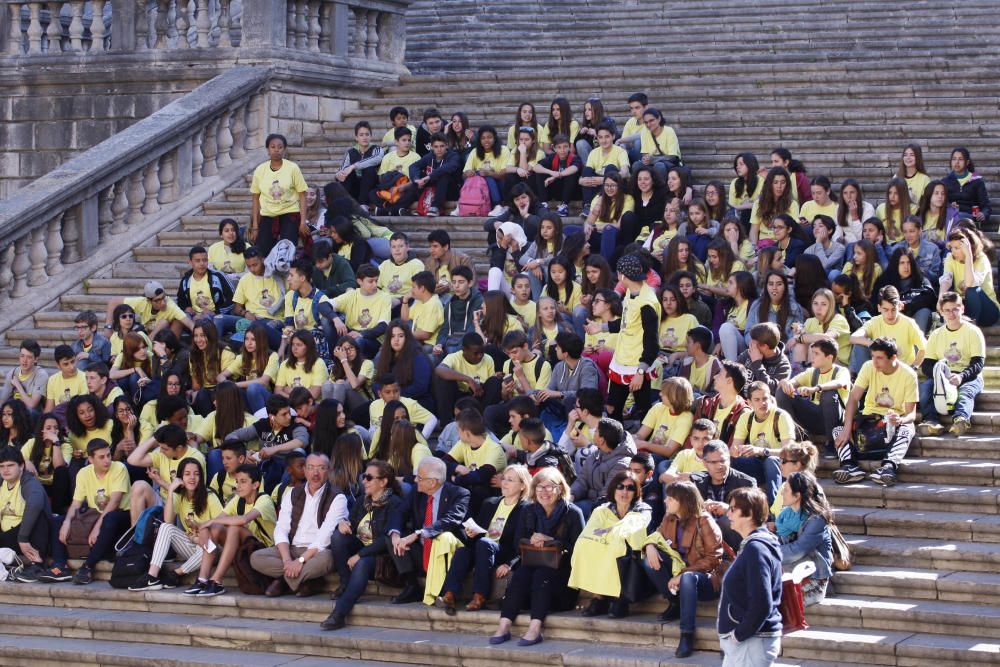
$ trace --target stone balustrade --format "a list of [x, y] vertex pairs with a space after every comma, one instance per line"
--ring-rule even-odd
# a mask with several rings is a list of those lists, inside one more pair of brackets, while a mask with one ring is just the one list
[[14, 302], [32, 293], [29, 288], [44, 284], [108, 244], [121, 244], [121, 234], [144, 235], [143, 223], [165, 206], [181, 200], [196, 186], [262, 144], [267, 127], [265, 87], [269, 76], [268, 68], [235, 67], [122, 132], [69, 161], [0, 203], [0, 312], [11, 310]]
[[107, 50], [110, 40], [109, 34], [111, 10], [110, 4], [102, 0], [90, 1], [75, 0], [70, 2], [4, 2], [8, 27], [6, 48], [2, 50], [9, 55], [103, 52]]

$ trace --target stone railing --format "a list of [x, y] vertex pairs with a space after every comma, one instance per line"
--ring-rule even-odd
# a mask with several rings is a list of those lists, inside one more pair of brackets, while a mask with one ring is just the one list
[[0, 28], [0, 53], [15, 56], [64, 53], [124, 52], [194, 50], [219, 50], [219, 56], [233, 57], [227, 50], [238, 48], [282, 48], [310, 54], [325, 54], [341, 58], [402, 65], [405, 51], [405, 12], [410, 0], [221, 0], [75, 0], [67, 2], [23, 2], [0, 0]]
[[10, 199], [0, 202], [0, 310], [6, 317], [17, 301], [32, 294], [31, 287], [42, 285], [71, 271], [68, 267], [116, 243], [115, 236], [149, 234], [143, 225], [165, 205], [180, 201], [202, 182], [262, 145], [267, 122], [266, 116], [268, 68], [236, 67], [221, 75], [16, 192]]

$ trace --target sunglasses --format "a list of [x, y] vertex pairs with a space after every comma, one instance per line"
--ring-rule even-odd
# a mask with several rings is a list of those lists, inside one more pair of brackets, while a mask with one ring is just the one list
[[781, 463], [784, 464], [789, 464], [798, 463], [798, 461], [797, 460], [789, 459], [781, 459]]
[[367, 473], [363, 475], [363, 479], [366, 481], [370, 482], [379, 479], [383, 479], [380, 477], [378, 477]]
[[616, 485], [616, 490], [623, 491], [621, 490], [635, 491], [637, 487], [635, 485], [620, 483]]

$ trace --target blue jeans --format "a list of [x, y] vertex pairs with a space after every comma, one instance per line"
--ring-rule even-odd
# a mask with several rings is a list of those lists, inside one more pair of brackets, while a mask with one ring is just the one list
[[335, 529], [331, 542], [331, 550], [333, 555], [334, 567], [338, 574], [341, 586], [346, 586], [345, 591], [338, 597], [333, 611], [347, 617], [358, 600], [364, 594], [368, 583], [375, 571], [376, 558], [372, 556], [362, 556], [352, 570], [347, 564], [348, 559], [359, 552], [363, 545], [354, 535], [344, 535]]
[[[681, 577], [677, 598], [680, 608], [680, 632], [695, 632], [697, 608], [698, 602], [718, 599], [719, 593], [714, 590], [709, 574], [702, 572], [684, 572]], [[671, 559], [661, 552], [661, 569], [653, 570], [646, 559], [642, 560], [643, 566], [654, 587], [665, 597], [673, 597], [668, 589], [667, 585], [672, 576], [670, 565]]]
[[271, 392], [263, 385], [258, 383], [252, 383], [243, 390], [248, 411], [252, 414], [264, 408], [267, 399], [271, 396]]
[[[219, 333], [219, 337], [223, 338], [228, 335], [234, 333], [238, 322], [244, 318], [233, 315], [217, 315], [214, 319], [214, 323]], [[268, 345], [270, 349], [277, 351], [281, 342], [281, 321], [270, 319], [258, 319], [257, 321], [266, 325], [268, 340]]]
[[774, 456], [760, 457], [753, 456], [749, 457], [736, 457], [731, 460], [732, 468], [753, 477], [767, 494], [769, 507], [773, 502], [782, 482], [780, 459]]
[[[592, 250], [598, 250], [601, 255], [610, 262], [614, 254], [617, 247], [619, 232], [619, 227], [609, 226], [604, 227], [603, 231], [592, 230], [589, 240], [589, 244]], [[585, 230], [582, 225], [567, 225], [564, 229], [566, 235]]]
[[854, 344], [850, 354], [848, 366], [852, 376], [856, 376], [859, 372], [863, 364], [871, 359], [871, 354], [869, 348], [863, 345]]
[[926, 336], [929, 328], [932, 316], [931, 310], [927, 308], [921, 308], [911, 316], [917, 324], [923, 334]]
[[260, 465], [262, 476], [263, 487], [265, 492], [269, 493], [281, 483], [286, 471], [284, 456], [279, 457], [273, 456], [263, 461]]
[[[983, 391], [984, 385], [983, 376], [979, 375], [974, 379], [959, 386], [958, 394], [953, 411], [954, 417], [962, 417], [969, 420], [974, 409], [975, 397]], [[924, 421], [938, 421], [940, 416], [934, 405], [933, 394], [933, 378], [920, 382], [919, 392], [921, 416]]]
[[209, 450], [205, 457], [206, 461], [206, 475], [209, 482], [214, 482], [215, 478], [219, 472], [223, 470], [223, 466], [221, 452], [222, 450], [218, 448], [214, 448]]
[[496, 557], [500, 550], [500, 546], [496, 541], [482, 536], [470, 546], [458, 548], [453, 556], [441, 593], [451, 592], [457, 596], [461, 590], [462, 583], [469, 570], [473, 569], [473, 585], [472, 592], [488, 598], [491, 594], [496, 562]]
[[372, 237], [366, 240], [372, 252], [374, 257], [379, 260], [384, 260], [389, 259], [391, 255], [390, 250], [390, 243], [389, 239], [385, 238]]
[[980, 287], [972, 288], [966, 290], [964, 299], [965, 303], [965, 312], [966, 316], [975, 321], [978, 326], [983, 327], [991, 326], [1000, 320], [1000, 308], [986, 294]]

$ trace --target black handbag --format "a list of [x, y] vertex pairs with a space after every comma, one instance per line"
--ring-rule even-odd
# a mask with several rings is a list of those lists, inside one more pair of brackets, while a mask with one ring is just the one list
[[621, 588], [619, 599], [633, 603], [638, 602], [648, 597], [651, 591], [651, 585], [642, 564], [640, 552], [629, 548], [626, 554], [617, 559], [617, 564]]
[[543, 546], [539, 547], [534, 546], [529, 539], [525, 538], [520, 540], [519, 545], [521, 560], [521, 565], [527, 567], [545, 567], [553, 569], [558, 569], [560, 565], [562, 556], [562, 544], [557, 540], [547, 540]]

